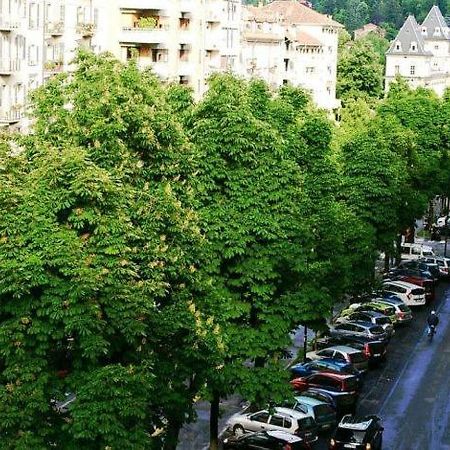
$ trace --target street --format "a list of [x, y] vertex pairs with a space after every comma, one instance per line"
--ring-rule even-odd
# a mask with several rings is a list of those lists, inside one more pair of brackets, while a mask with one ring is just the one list
[[[357, 415], [376, 414], [383, 418], [384, 427], [383, 450], [450, 450], [450, 383], [448, 374], [450, 373], [450, 282], [443, 281], [436, 288], [436, 299], [431, 305], [413, 309], [414, 319], [410, 324], [398, 327], [388, 349], [387, 361], [379, 367], [369, 371], [362, 389], [357, 410]], [[177, 450], [204, 450], [208, 448], [209, 406], [208, 402], [202, 402], [197, 405], [198, 421], [183, 427]], [[222, 431], [228, 417], [240, 410], [241, 401], [238, 396], [222, 401], [221, 408], [223, 415], [220, 421], [220, 428]], [[432, 343], [429, 343], [426, 334], [426, 318], [432, 308], [439, 312], [440, 325]], [[293, 336], [293, 346], [290, 350], [295, 353], [302, 345], [303, 330], [299, 329]], [[328, 436], [322, 436], [314, 447], [314, 450], [328, 450]], [[444, 242], [427, 242], [426, 245], [432, 245], [437, 254], [443, 254]]]

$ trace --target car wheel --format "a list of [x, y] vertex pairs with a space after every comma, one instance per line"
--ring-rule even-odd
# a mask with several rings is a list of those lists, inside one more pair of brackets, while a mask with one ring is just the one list
[[243, 435], [244, 433], [244, 428], [240, 425], [235, 425], [233, 428], [233, 432], [235, 436], [239, 437]]

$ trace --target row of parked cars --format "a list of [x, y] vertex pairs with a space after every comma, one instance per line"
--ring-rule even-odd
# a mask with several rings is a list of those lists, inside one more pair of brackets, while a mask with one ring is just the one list
[[449, 260], [431, 255], [423, 258], [404, 261], [388, 274], [379, 291], [353, 299], [348, 306], [331, 319], [327, 332], [315, 338], [311, 343], [312, 349], [305, 355], [304, 362], [290, 366], [291, 384], [294, 395], [282, 404], [272, 406], [260, 411], [235, 415], [227, 422], [231, 436], [224, 441], [224, 448], [235, 449], [277, 449], [281, 450], [310, 449], [318, 438], [318, 434], [333, 431], [329, 441], [329, 450], [348, 449], [378, 450], [382, 448], [382, 435], [383, 429], [380, 418], [376, 416], [354, 418], [360, 390], [366, 373], [372, 366], [376, 366], [386, 358], [388, 345], [398, 326], [408, 324], [413, 318], [412, 308], [418, 307], [434, 300], [434, 287], [441, 277], [448, 277]]

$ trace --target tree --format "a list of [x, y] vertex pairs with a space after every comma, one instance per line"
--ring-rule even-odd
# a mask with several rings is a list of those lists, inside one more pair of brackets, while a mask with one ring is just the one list
[[[313, 298], [315, 282], [309, 282], [307, 275], [319, 269], [312, 254], [311, 233], [305, 219], [305, 198], [302, 187], [303, 176], [294, 157], [293, 149], [285, 146], [272, 117], [275, 108], [282, 113], [273, 115], [278, 119], [295, 120], [296, 112], [281, 93], [275, 102], [262, 82], [248, 84], [229, 75], [216, 75], [211, 81], [206, 97], [193, 109], [191, 138], [202, 154], [197, 180], [200, 204], [199, 212], [210, 248], [211, 256], [207, 271], [221, 289], [229, 311], [222, 316], [221, 326], [226, 337], [226, 357], [223, 365], [212, 372], [208, 385], [211, 392], [212, 408], [212, 449], [216, 443], [218, 398], [236, 390], [255, 405], [263, 406], [270, 400], [282, 400], [289, 391], [286, 372], [278, 359], [289, 344], [289, 332], [304, 319], [320, 317], [326, 312], [321, 309], [320, 298]], [[305, 93], [289, 96], [294, 105], [304, 105], [309, 101]]]
[[375, 51], [370, 41], [366, 40], [357, 40], [350, 46], [344, 49], [341, 54], [338, 63], [337, 72], [338, 76], [337, 85], [337, 95], [345, 101], [349, 98], [354, 97], [363, 97], [369, 99], [375, 99], [380, 97], [383, 92], [383, 86], [384, 66], [379, 62], [379, 57]]
[[[220, 332], [210, 312], [208, 300], [209, 292], [198, 268], [202, 261], [204, 241], [193, 209], [191, 182], [196, 154], [185, 138], [165, 100], [165, 94], [151, 75], [139, 72], [134, 62], [123, 65], [111, 57], [80, 53], [74, 74], [55, 77], [35, 92], [32, 99], [33, 133], [12, 139], [20, 146], [13, 153], [7, 139], [2, 145], [0, 178], [3, 187], [0, 198], [3, 213], [0, 219], [0, 284], [1, 427], [4, 447], [43, 449], [52, 446], [63, 448], [175, 448], [179, 427], [192, 413], [193, 398], [204, 384], [207, 366], [213, 365], [220, 346]], [[67, 418], [55, 411], [50, 401], [63, 399], [66, 392], [77, 394]], [[148, 438], [158, 428], [165, 430], [160, 438]]]

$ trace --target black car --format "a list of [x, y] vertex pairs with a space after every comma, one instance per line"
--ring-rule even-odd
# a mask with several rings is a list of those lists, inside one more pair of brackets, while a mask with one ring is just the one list
[[283, 431], [266, 431], [260, 432], [246, 434], [239, 437], [231, 436], [223, 441], [223, 448], [225, 449], [248, 450], [258, 449], [279, 450], [307, 450], [311, 449], [310, 445], [301, 438]]
[[399, 267], [418, 270], [428, 272], [433, 276], [435, 280], [439, 280], [441, 275], [438, 264], [433, 263], [422, 260], [412, 260], [410, 261], [402, 261], [399, 265]]
[[374, 415], [364, 417], [360, 419], [347, 415], [342, 418], [330, 440], [329, 450], [338, 450], [350, 448], [357, 450], [382, 450], [382, 436], [384, 428], [379, 417]]
[[307, 396], [325, 401], [331, 405], [336, 411], [338, 417], [341, 417], [346, 414], [354, 413], [358, 399], [358, 395], [354, 393], [334, 390], [335, 389], [324, 387], [310, 387], [306, 390], [301, 392], [300, 396]]

